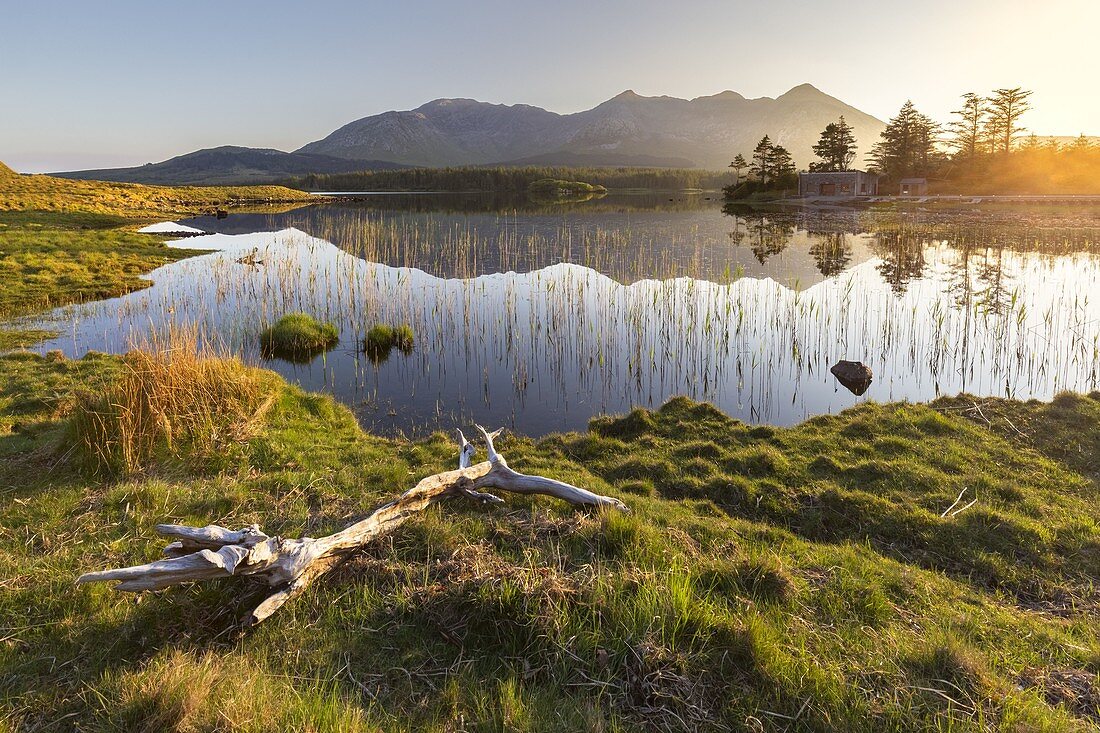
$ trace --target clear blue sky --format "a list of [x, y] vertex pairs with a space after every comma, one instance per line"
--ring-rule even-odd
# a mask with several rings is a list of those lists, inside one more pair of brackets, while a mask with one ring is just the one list
[[1018, 0], [867, 0], [672, 2], [496, 2], [208, 1], [163, 2], [0, 0], [0, 158], [21, 171], [36, 171], [138, 164], [224, 143], [292, 150], [356, 118], [390, 109], [408, 109], [437, 97], [470, 97], [490, 102], [529, 103], [564, 113], [588, 108], [629, 87], [644, 95], [700, 96], [731, 88], [748, 96], [775, 96], [806, 81], [884, 120], [908, 98], [933, 117], [945, 119], [962, 92], [1020, 85], [1033, 89], [1036, 109], [1023, 121], [1038, 134], [1100, 134], [1097, 47], [1099, 0], [1049, 0], [1041, 4]]

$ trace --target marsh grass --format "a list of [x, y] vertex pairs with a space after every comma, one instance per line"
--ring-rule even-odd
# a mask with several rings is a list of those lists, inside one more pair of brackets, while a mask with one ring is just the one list
[[261, 350], [265, 356], [281, 358], [292, 361], [308, 361], [318, 354], [335, 346], [339, 340], [339, 331], [333, 323], [321, 322], [306, 313], [293, 313], [285, 315], [272, 325], [262, 331], [260, 335]]
[[363, 349], [367, 356], [374, 361], [385, 361], [394, 347], [405, 354], [410, 354], [414, 346], [414, 332], [410, 324], [404, 323], [397, 326], [392, 326], [385, 324], [376, 324], [369, 329], [363, 340]]
[[194, 332], [171, 332], [162, 340], [150, 341], [122, 357], [119, 378], [101, 391], [85, 393], [77, 398], [70, 424], [70, 442], [87, 468], [98, 474], [132, 474], [147, 470], [158, 464], [187, 462], [193, 466], [223, 466], [233, 461], [235, 447], [255, 434], [278, 395], [281, 381], [275, 374], [242, 364], [241, 360], [214, 353], [210, 347], [199, 344]]
[[[30, 317], [60, 306], [109, 298], [149, 287], [152, 282], [141, 275], [162, 265], [196, 255], [194, 250], [166, 247], [162, 237], [115, 229], [122, 220], [118, 217], [84, 213], [10, 212], [0, 211], [0, 322]], [[30, 345], [56, 334], [47, 329], [4, 324], [0, 328], [0, 351]]]

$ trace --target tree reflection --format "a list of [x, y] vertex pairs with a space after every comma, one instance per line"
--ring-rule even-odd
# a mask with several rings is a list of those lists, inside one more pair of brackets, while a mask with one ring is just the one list
[[991, 312], [1003, 315], [1009, 310], [1011, 299], [1009, 288], [1012, 279], [1004, 276], [1003, 259], [1004, 248], [998, 247], [992, 250], [986, 250], [983, 257], [979, 260], [975, 274], [977, 281], [982, 284], [981, 294], [983, 307]]
[[738, 246], [747, 241], [751, 252], [762, 266], [773, 256], [783, 252], [789, 245], [796, 228], [795, 222], [774, 217], [768, 217], [746, 206], [727, 201], [722, 210], [724, 214], [734, 219], [734, 229], [728, 233], [731, 242]]
[[878, 272], [897, 294], [903, 294], [908, 288], [911, 281], [922, 277], [926, 263], [924, 250], [926, 244], [922, 239], [899, 232], [890, 231], [878, 234], [875, 238], [873, 248], [882, 261], [877, 267]]
[[1012, 308], [1014, 280], [1004, 272], [1004, 248], [980, 248], [967, 245], [959, 248], [957, 258], [950, 261], [947, 279], [949, 289], [956, 307], [970, 309], [977, 303], [986, 312], [1004, 315]]
[[852, 248], [845, 233], [841, 232], [829, 232], [825, 233], [809, 233], [811, 242], [809, 252], [814, 259], [821, 274], [826, 277], [836, 276], [845, 270], [852, 258]]
[[750, 244], [750, 250], [761, 265], [765, 264], [771, 257], [784, 251], [790, 243], [795, 227], [792, 223], [773, 221], [763, 216], [748, 223], [748, 237]]

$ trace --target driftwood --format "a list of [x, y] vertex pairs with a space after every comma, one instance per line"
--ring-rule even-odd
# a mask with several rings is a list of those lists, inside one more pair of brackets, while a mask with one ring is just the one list
[[460, 443], [459, 469], [430, 475], [396, 499], [375, 509], [369, 516], [327, 537], [290, 539], [268, 536], [256, 525], [234, 531], [215, 525], [200, 528], [168, 524], [156, 525], [157, 533], [175, 539], [163, 550], [169, 558], [142, 565], [87, 573], [77, 578], [77, 583], [116, 581], [115, 590], [129, 591], [156, 590], [182, 583], [232, 576], [249, 576], [261, 579], [275, 589], [250, 615], [249, 624], [260, 623], [315, 580], [378, 537], [397, 528], [412, 516], [437, 503], [460, 495], [483, 503], [503, 503], [500, 498], [483, 490], [490, 489], [523, 494], [540, 494], [558, 498], [577, 506], [602, 507], [630, 511], [619, 499], [596, 494], [561, 481], [514, 472], [494, 447], [493, 440], [501, 431], [490, 433], [478, 426], [487, 444], [489, 461], [471, 464], [475, 449], [459, 431]]
[[966, 492], [969, 487], [964, 487], [956, 499], [940, 516], [942, 518], [952, 518], [960, 514], [964, 511], [977, 503], [977, 499], [976, 497], [969, 503], [957, 509], [956, 508], [963, 498]]

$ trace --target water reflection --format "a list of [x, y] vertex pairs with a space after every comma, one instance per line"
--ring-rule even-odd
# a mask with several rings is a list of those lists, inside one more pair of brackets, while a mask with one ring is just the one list
[[[133, 336], [174, 323], [195, 323], [250, 359], [259, 360], [309, 389], [328, 391], [353, 408], [367, 428], [415, 433], [463, 419], [505, 424], [529, 435], [583, 427], [592, 415], [658, 405], [676, 393], [707, 400], [742, 420], [789, 424], [863, 400], [927, 400], [946, 393], [1048, 397], [1061, 389], [1095, 390], [1100, 362], [1100, 305], [1089, 295], [1100, 269], [1100, 257], [1089, 252], [1055, 255], [987, 246], [980, 235], [952, 241], [914, 227], [872, 226], [855, 213], [728, 215], [715, 206], [511, 211], [440, 213], [376, 202], [315, 207], [243, 221], [235, 215], [213, 225], [249, 232], [187, 239], [184, 247], [208, 246], [217, 252], [163, 267], [152, 274], [153, 288], [110, 301], [64, 309], [55, 314], [66, 335], [40, 347], [78, 355], [89, 348], [121, 352]], [[261, 358], [257, 336], [264, 325], [293, 310], [333, 321], [342, 329], [340, 346], [305, 365]], [[358, 348], [371, 324], [410, 322], [416, 335], [413, 351], [372, 361]], [[862, 398], [839, 387], [828, 368], [842, 358], [863, 361], [876, 378]]]
[[838, 275], [847, 268], [852, 258], [852, 247], [848, 239], [848, 235], [841, 232], [812, 233], [809, 251], [814, 259], [821, 274], [828, 278]]

